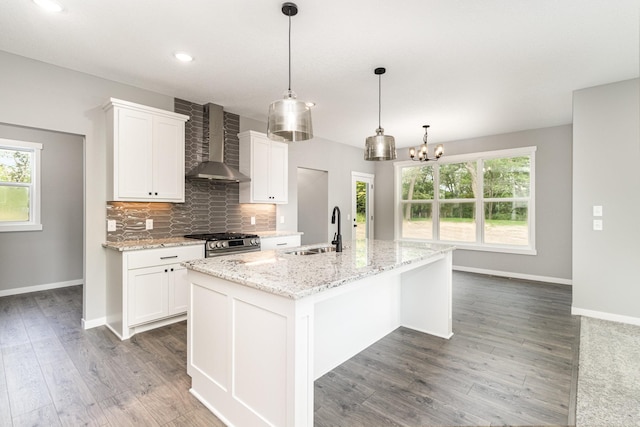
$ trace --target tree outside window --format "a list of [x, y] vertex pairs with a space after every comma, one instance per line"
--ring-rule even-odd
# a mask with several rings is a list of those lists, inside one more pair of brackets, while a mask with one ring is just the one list
[[451, 242], [482, 246], [500, 246], [532, 249], [533, 218], [530, 214], [533, 203], [533, 162], [535, 147], [459, 156], [464, 161], [455, 161], [454, 157], [448, 162], [421, 164], [406, 162], [399, 164], [400, 196], [399, 217], [401, 221], [399, 238]]

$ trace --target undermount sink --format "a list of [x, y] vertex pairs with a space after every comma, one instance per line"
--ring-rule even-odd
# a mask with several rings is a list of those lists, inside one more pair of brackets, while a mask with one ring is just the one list
[[309, 250], [297, 250], [293, 251], [290, 251], [286, 252], [287, 254], [296, 255], [311, 255], [320, 253], [318, 252], [317, 252]]
[[296, 255], [311, 255], [315, 254], [331, 252], [335, 252], [336, 248], [333, 246], [324, 246], [326, 247], [322, 247], [307, 249], [295, 250], [286, 252], [287, 254]]
[[310, 249], [310, 251], [314, 251], [317, 253], [335, 252], [336, 250], [337, 249], [333, 246], [324, 246], [326, 247], [321, 247]]

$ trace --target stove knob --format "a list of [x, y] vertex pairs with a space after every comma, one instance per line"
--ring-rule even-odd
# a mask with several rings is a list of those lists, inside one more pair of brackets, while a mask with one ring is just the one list
[[223, 244], [222, 246], [222, 242], [217, 242], [216, 245], [217, 248], [222, 248]]
[[258, 243], [257, 239], [252, 239], [251, 242], [252, 245], [256, 245], [257, 247]]

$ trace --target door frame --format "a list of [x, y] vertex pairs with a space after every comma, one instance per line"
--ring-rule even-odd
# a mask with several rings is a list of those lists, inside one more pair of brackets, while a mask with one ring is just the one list
[[357, 234], [353, 229], [353, 223], [355, 222], [357, 213], [357, 204], [356, 183], [359, 181], [368, 183], [367, 200], [367, 220], [366, 225], [368, 233], [367, 232], [368, 239], [373, 240], [374, 238], [374, 223], [375, 219], [374, 210], [374, 186], [375, 176], [374, 174], [352, 171], [351, 190], [352, 197], [351, 208], [351, 216], [352, 218], [350, 222], [352, 227], [352, 239], [355, 240]]

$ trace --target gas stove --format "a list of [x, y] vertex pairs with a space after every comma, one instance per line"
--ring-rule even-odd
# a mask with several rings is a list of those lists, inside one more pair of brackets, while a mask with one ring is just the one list
[[254, 234], [231, 232], [223, 232], [219, 233], [212, 233], [194, 234], [183, 236], [187, 238], [197, 239], [205, 241], [205, 257], [212, 257], [247, 252], [260, 251], [260, 237]]

